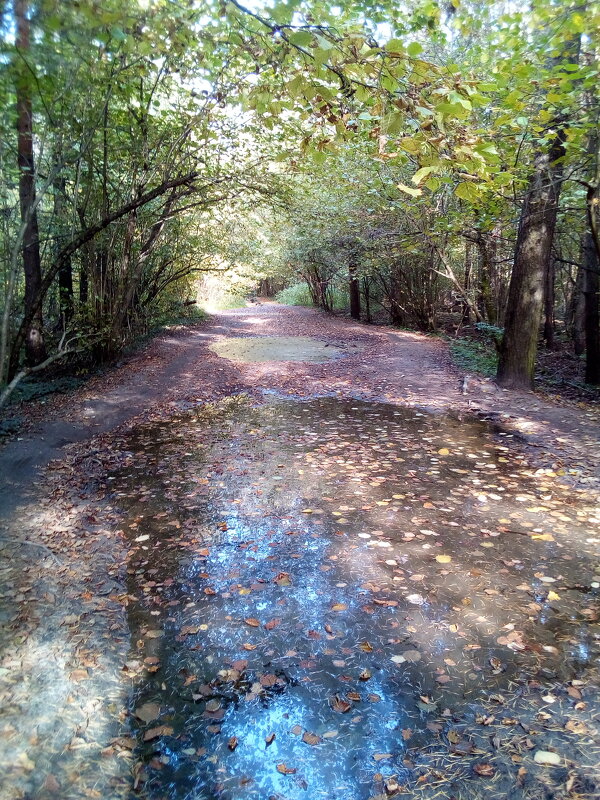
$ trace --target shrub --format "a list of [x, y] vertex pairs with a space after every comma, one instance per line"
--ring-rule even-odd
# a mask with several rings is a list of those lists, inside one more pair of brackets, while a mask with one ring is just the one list
[[287, 305], [312, 306], [313, 305], [307, 285], [302, 282], [300, 283], [294, 284], [282, 290], [276, 294], [275, 299], [279, 303]]
[[454, 363], [461, 369], [467, 372], [476, 373], [489, 377], [495, 376], [497, 368], [498, 354], [493, 341], [479, 342], [467, 339], [454, 339], [450, 341], [450, 350]]

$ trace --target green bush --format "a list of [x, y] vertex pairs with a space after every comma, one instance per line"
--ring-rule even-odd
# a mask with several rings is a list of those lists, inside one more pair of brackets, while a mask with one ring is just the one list
[[277, 293], [275, 300], [282, 304], [288, 305], [309, 306], [313, 305], [307, 285], [304, 282], [295, 284], [284, 289]]
[[[282, 290], [275, 296], [275, 300], [280, 303], [287, 305], [310, 306], [314, 306], [308, 288], [305, 283], [297, 283]], [[348, 293], [336, 287], [330, 288], [330, 296], [333, 310], [338, 311], [347, 309], [349, 305]]]
[[332, 297], [332, 304], [333, 310], [340, 311], [348, 309], [350, 304], [349, 301], [349, 296], [347, 292], [338, 288], [334, 288], [331, 293]]
[[451, 355], [454, 362], [462, 371], [473, 373], [477, 373], [489, 377], [495, 376], [497, 368], [498, 355], [493, 342], [479, 342], [468, 339], [453, 339], [449, 341]]

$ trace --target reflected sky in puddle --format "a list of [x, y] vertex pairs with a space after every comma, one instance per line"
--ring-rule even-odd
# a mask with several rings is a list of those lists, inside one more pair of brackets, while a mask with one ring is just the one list
[[[311, 798], [368, 799], [410, 781], [418, 755], [439, 737], [443, 719], [457, 720], [469, 702], [488, 692], [509, 690], [531, 678], [568, 680], [583, 667], [598, 633], [577, 607], [581, 597], [569, 592], [559, 606], [548, 599], [548, 587], [593, 581], [593, 562], [582, 547], [577, 558], [560, 544], [563, 529], [583, 544], [587, 531], [544, 480], [530, 480], [504, 441], [482, 423], [435, 417], [397, 407], [326, 398], [307, 402], [273, 400], [256, 409], [241, 403], [185, 415], [175, 424], [141, 428], [128, 442], [131, 466], [111, 478], [131, 541], [129, 565], [129, 617], [138, 669], [131, 710], [149, 702], [160, 705], [160, 714], [139, 728], [146, 794], [153, 798], [222, 799]], [[530, 538], [555, 532], [555, 539]], [[146, 732], [167, 725], [154, 737]]]

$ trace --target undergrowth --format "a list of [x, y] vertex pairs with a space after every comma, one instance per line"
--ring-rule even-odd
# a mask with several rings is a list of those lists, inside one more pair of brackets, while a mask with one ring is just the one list
[[[308, 288], [305, 283], [297, 283], [282, 290], [275, 296], [275, 300], [280, 303], [285, 305], [304, 306], [314, 307]], [[335, 287], [330, 290], [330, 295], [333, 311], [343, 311], [348, 309], [349, 301], [347, 292], [343, 291]]]
[[[152, 339], [169, 327], [197, 324], [207, 318], [207, 314], [197, 306], [191, 306], [181, 309], [166, 311], [156, 317], [146, 331], [141, 333], [126, 345], [114, 361], [98, 363], [94, 362], [91, 351], [84, 351], [57, 362], [39, 374], [26, 377], [18, 385], [8, 400], [7, 408], [35, 401], [45, 402], [45, 398], [55, 394], [67, 394], [75, 390], [93, 376], [100, 374], [119, 362], [124, 357], [133, 357]], [[18, 423], [9, 418], [0, 424], [0, 438], [13, 433]]]
[[493, 342], [481, 342], [469, 339], [449, 339], [449, 345], [452, 358], [455, 364], [462, 370], [469, 373], [475, 373], [480, 374], [486, 377], [494, 377], [497, 371], [498, 355]]
[[276, 294], [275, 299], [277, 302], [285, 305], [304, 306], [312, 306], [313, 304], [308, 288], [305, 283], [297, 283], [282, 290]]

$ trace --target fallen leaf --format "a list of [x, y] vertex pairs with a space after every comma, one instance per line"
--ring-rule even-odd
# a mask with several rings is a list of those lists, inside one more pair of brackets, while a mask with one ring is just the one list
[[537, 750], [534, 754], [534, 761], [539, 764], [553, 766], [560, 765], [562, 760], [560, 755], [557, 753], [549, 751]]
[[309, 732], [305, 732], [302, 737], [302, 741], [312, 746], [319, 744], [323, 740], [318, 736]]
[[70, 680], [78, 682], [79, 681], [84, 680], [89, 678], [89, 674], [87, 670], [83, 669], [76, 669], [71, 672], [69, 676]]
[[149, 741], [164, 735], [169, 735], [173, 734], [173, 728], [169, 726], [165, 725], [161, 725], [154, 728], [150, 729], [144, 734], [143, 739], [145, 741]]
[[350, 703], [336, 695], [335, 697], [330, 700], [330, 705], [333, 710], [339, 713], [347, 713], [352, 707], [351, 703]]
[[286, 775], [290, 774], [294, 774], [298, 771], [294, 768], [289, 767], [284, 763], [279, 763], [276, 768], [279, 773]]
[[260, 627], [260, 621], [254, 618], [248, 618], [243, 621], [247, 624], [252, 627]]
[[143, 723], [148, 723], [157, 718], [160, 714], [160, 707], [157, 703], [147, 702], [134, 710], [134, 716], [141, 720]]

